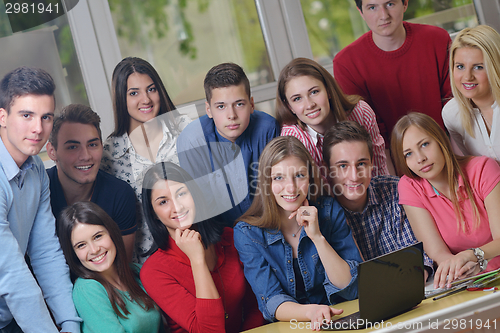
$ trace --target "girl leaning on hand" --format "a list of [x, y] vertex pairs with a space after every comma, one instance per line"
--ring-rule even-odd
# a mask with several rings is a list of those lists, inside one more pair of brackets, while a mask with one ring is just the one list
[[256, 299], [243, 274], [243, 269], [233, 242], [233, 229], [225, 227], [215, 219], [207, 215], [208, 211], [201, 191], [188, 173], [174, 163], [162, 162], [153, 166], [144, 176], [142, 201], [145, 217], [157, 248], [144, 264], [141, 274], [141, 279], [147, 292], [165, 313], [171, 332], [198, 332], [205, 333], [238, 332], [263, 325], [263, 318], [257, 307]]
[[320, 197], [319, 174], [311, 155], [299, 140], [290, 136], [283, 136], [274, 139], [266, 146], [259, 160], [259, 172], [258, 187], [251, 207], [240, 219], [234, 229], [234, 241], [244, 267], [245, 275], [251, 285], [265, 319], [269, 321], [288, 321], [294, 319], [300, 321], [311, 321], [314, 327], [319, 330], [322, 322], [343, 312], [328, 306], [347, 300], [351, 300], [357, 297], [357, 267], [361, 259], [340, 205], [330, 196]]

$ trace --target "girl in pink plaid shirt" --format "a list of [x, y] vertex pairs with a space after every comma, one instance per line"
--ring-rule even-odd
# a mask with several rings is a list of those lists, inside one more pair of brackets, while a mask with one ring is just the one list
[[326, 180], [328, 172], [326, 165], [323, 161], [323, 153], [322, 148], [323, 136], [327, 129], [339, 121], [352, 120], [363, 126], [369, 133], [373, 142], [374, 160], [373, 176], [389, 174], [386, 161], [385, 144], [378, 127], [375, 114], [369, 105], [356, 95], [345, 95], [331, 74], [315, 61], [305, 58], [296, 58], [282, 69], [278, 82], [276, 109], [276, 118], [282, 127], [281, 136], [293, 136], [298, 138], [305, 146], [320, 168], [322, 177]]

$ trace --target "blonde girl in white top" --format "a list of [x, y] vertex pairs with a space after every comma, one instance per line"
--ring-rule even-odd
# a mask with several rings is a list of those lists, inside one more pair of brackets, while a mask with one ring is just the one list
[[490, 27], [485, 25], [480, 25], [473, 28], [466, 28], [457, 35], [450, 49], [450, 79], [454, 98], [445, 105], [442, 113], [443, 121], [451, 136], [460, 150], [455, 153], [478, 156], [484, 155], [500, 161], [500, 119], [498, 119], [500, 111], [500, 34]]

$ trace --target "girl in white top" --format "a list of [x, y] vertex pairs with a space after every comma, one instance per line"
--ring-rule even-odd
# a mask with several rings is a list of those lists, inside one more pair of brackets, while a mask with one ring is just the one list
[[[190, 118], [178, 114], [158, 74], [151, 64], [141, 58], [127, 57], [115, 67], [112, 78], [113, 102], [115, 121], [115, 128], [113, 132], [104, 143], [101, 169], [129, 183], [135, 191], [139, 201], [141, 201], [142, 182], [145, 172], [157, 162], [167, 162], [179, 163], [176, 148], [176, 140], [183, 128], [190, 122]], [[153, 240], [147, 225], [142, 218], [142, 212], [139, 207], [139, 218], [133, 262], [143, 263], [148, 257], [144, 255], [152, 246]]]
[[450, 79], [454, 98], [445, 105], [442, 112], [443, 121], [451, 136], [461, 151], [455, 151], [460, 154], [479, 156], [483, 155], [493, 158], [500, 163], [500, 119], [498, 119], [500, 111], [500, 34], [491, 27], [484, 25], [462, 30], [455, 38], [450, 50]]

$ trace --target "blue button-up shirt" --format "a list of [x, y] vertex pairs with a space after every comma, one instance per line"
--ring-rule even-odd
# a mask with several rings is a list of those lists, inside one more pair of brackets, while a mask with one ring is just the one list
[[[298, 303], [296, 299], [296, 279], [293, 267], [293, 258], [292, 247], [286, 241], [281, 231], [259, 228], [244, 222], [239, 222], [234, 229], [234, 242], [244, 266], [245, 276], [250, 284], [257, 298], [260, 309], [267, 321], [274, 321], [276, 309], [284, 302], [293, 302]], [[319, 224], [321, 232], [330, 245], [348, 264], [351, 270], [351, 282], [342, 290], [330, 282], [313, 242], [302, 228], [299, 240], [297, 256], [299, 266], [304, 283], [307, 299], [310, 304], [335, 304], [345, 300], [351, 300], [357, 298], [357, 267], [361, 259], [357, 248], [354, 242], [351, 231], [345, 221], [344, 213], [340, 205], [332, 197], [321, 197], [316, 204], [318, 210]]]
[[220, 219], [227, 225], [232, 227], [237, 218], [244, 214], [251, 205], [256, 187], [256, 182], [258, 178], [258, 160], [267, 143], [280, 134], [280, 128], [276, 120], [268, 114], [255, 110], [250, 116], [248, 127], [233, 143], [220, 135], [213, 120], [206, 115], [190, 123], [179, 136], [177, 143], [177, 149], [180, 165], [196, 180], [208, 201], [208, 205], [212, 211], [212, 216], [220, 214]]
[[[55, 220], [52, 214], [50, 205], [49, 182], [43, 163], [38, 156], [29, 157], [19, 169], [0, 138], [0, 244], [1, 248], [0, 263], [0, 328], [5, 327], [14, 318], [25, 333], [36, 332], [58, 332], [47, 309], [44, 298], [53, 312], [56, 322], [67, 332], [80, 332], [80, 321], [72, 301], [72, 287], [67, 266], [55, 230]], [[28, 252], [37, 281], [36, 282], [23, 257]]]

